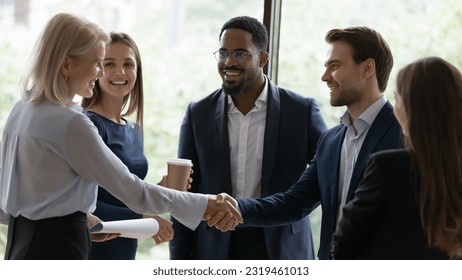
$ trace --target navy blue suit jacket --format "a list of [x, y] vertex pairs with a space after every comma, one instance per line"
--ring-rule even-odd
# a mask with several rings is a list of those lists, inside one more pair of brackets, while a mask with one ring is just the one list
[[[330, 245], [336, 226], [339, 195], [338, 190], [340, 160], [341, 148], [347, 127], [341, 124], [328, 130], [320, 139], [315, 158], [299, 179], [287, 192], [278, 194], [262, 199], [238, 199], [239, 206], [242, 212], [245, 225], [252, 226], [274, 226], [293, 222], [306, 216], [320, 204], [322, 208], [322, 218], [320, 244], [318, 255], [319, 259], [329, 259]], [[401, 129], [393, 114], [393, 107], [387, 102], [381, 110], [372, 124], [360, 150], [353, 172], [347, 196], [347, 201], [351, 200], [364, 172], [366, 163], [369, 155], [375, 152], [401, 147]]]
[[[264, 143], [261, 188], [261, 198], [287, 190], [300, 176], [314, 155], [319, 137], [327, 130], [318, 107], [313, 99], [303, 97], [287, 90], [280, 88], [270, 81], [268, 87], [267, 113]], [[228, 129], [228, 120], [226, 96], [220, 89], [201, 100], [190, 104], [188, 108], [181, 127], [179, 150], [179, 157], [192, 159], [194, 166], [193, 183], [190, 191], [210, 194], [227, 193], [232, 194]], [[223, 233], [202, 222], [194, 232], [174, 220], [175, 237], [170, 243], [170, 259], [228, 259], [232, 232]], [[309, 218], [305, 218], [283, 226], [267, 227], [263, 228], [269, 259], [314, 259], [314, 253]], [[242, 250], [246, 250], [247, 245], [242, 243]], [[249, 240], [249, 245], [254, 241]]]

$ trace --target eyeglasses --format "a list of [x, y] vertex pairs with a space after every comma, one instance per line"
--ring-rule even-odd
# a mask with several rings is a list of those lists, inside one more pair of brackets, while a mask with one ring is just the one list
[[[237, 50], [233, 52], [232, 53], [232, 57], [235, 63], [238, 64], [244, 62], [248, 56], [250, 56], [257, 52], [252, 53], [245, 51], [241, 50]], [[214, 52], [215, 59], [219, 62], [222, 63], [227, 63], [229, 60], [230, 56], [229, 52], [222, 50], [218, 50]], [[257, 51], [260, 52], [262, 51]]]

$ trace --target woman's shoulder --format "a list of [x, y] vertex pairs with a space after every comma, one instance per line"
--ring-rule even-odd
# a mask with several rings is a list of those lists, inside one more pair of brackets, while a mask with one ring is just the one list
[[72, 105], [67, 105], [57, 104], [46, 100], [42, 102], [37, 104], [30, 104], [31, 113], [36, 117], [38, 122], [46, 123], [52, 126], [59, 127], [66, 126], [75, 119], [83, 118], [82, 110], [80, 106]]
[[84, 110], [83, 113], [93, 122], [95, 126], [99, 127], [103, 127], [106, 126], [111, 123], [108, 119], [95, 112], [91, 111], [88, 111]]
[[97, 113], [90, 111], [84, 110], [83, 112], [86, 116], [92, 120], [94, 119], [98, 119], [102, 120], [103, 118], [102, 116]]
[[401, 170], [408, 169], [403, 167], [409, 167], [411, 162], [411, 155], [409, 149], [400, 148], [402, 149], [394, 149], [381, 151], [373, 154], [369, 157], [370, 164], [377, 166], [382, 166], [387, 168], [385, 169], [397, 169]]
[[371, 159], [372, 157], [383, 160], [394, 159], [398, 159], [396, 158], [403, 159], [410, 158], [410, 152], [408, 149], [400, 148], [399, 149], [395, 149], [385, 150], [378, 152], [375, 153], [371, 155]]

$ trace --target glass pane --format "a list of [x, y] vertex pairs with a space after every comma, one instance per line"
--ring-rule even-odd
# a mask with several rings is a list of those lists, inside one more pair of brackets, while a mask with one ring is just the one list
[[[0, 129], [2, 129], [12, 105], [19, 97], [17, 90], [18, 81], [33, 45], [46, 22], [57, 12], [69, 12], [83, 15], [88, 19], [97, 23], [108, 31], [122, 31], [128, 33], [135, 39], [142, 56], [145, 99], [145, 151], [149, 160], [149, 170], [147, 181], [157, 183], [166, 172], [165, 159], [176, 156], [180, 124], [188, 103], [205, 96], [221, 86], [221, 80], [217, 72], [213, 53], [218, 47], [218, 38], [221, 27], [229, 18], [245, 14], [263, 21], [264, 0], [247, 0], [243, 2], [207, 0], [138, 0], [134, 1], [122, 0], [89, 0], [71, 1], [49, 0], [18, 0], [16, 1], [0, 1], [0, 66]], [[145, 240], [139, 247], [138, 259], [168, 259], [168, 248], [166, 244], [155, 246], [154, 240]], [[0, 227], [0, 254], [2, 258], [6, 240], [5, 227]]]
[[[367, 26], [375, 29], [386, 39], [392, 51], [394, 58], [394, 66], [385, 95], [393, 103], [393, 91], [395, 87], [395, 77], [398, 70], [405, 65], [420, 57], [435, 55], [441, 56], [462, 69], [462, 42], [460, 34], [462, 27], [462, 7], [459, 0], [412, 0], [408, 1], [394, 0], [363, 0], [349, 1], [327, 0], [287, 0], [282, 3], [281, 35], [279, 55], [278, 84], [306, 96], [314, 97], [320, 106], [322, 114], [329, 128], [337, 124], [346, 107], [335, 108], [331, 107], [329, 101], [329, 89], [321, 80], [321, 76], [325, 70], [324, 65], [328, 47], [324, 40], [326, 32], [334, 28], [345, 28], [351, 26]], [[319, 248], [320, 206], [316, 211], [310, 215], [315, 243], [315, 248]]]
[[322, 113], [329, 127], [338, 124], [340, 116], [346, 108], [332, 108], [329, 103], [329, 92], [327, 86], [320, 80], [324, 70], [324, 65], [328, 47], [323, 38], [327, 31], [334, 28], [343, 28], [351, 26], [367, 26], [375, 29], [387, 40], [394, 55], [394, 66], [385, 95], [392, 101], [395, 75], [401, 67], [420, 57], [432, 55], [439, 55], [462, 68], [462, 41], [460, 37], [460, 31], [462, 27], [462, 6], [458, 0], [413, 0], [409, 1], [391, 0], [363, 0], [349, 1], [327, 0], [287, 0], [282, 3], [281, 35], [280, 42], [278, 84], [299, 92], [304, 95], [315, 97], [320, 104]]

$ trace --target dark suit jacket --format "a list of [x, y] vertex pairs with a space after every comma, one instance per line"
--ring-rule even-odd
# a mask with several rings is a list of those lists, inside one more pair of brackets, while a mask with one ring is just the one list
[[[368, 163], [364, 177], [357, 189], [353, 198], [344, 208], [344, 214], [334, 234], [333, 240], [334, 254], [334, 259], [448, 259], [449, 256], [427, 246], [425, 237], [419, 217], [416, 194], [416, 172], [411, 166], [411, 159], [409, 153], [403, 149], [377, 153], [372, 156]], [[410, 185], [412, 180], [415, 185]]]
[[[307, 215], [321, 203], [322, 209], [322, 217], [320, 243], [318, 255], [319, 259], [329, 259], [331, 241], [336, 225], [338, 205], [338, 189], [341, 148], [347, 127], [342, 124], [328, 130], [321, 138], [313, 161], [298, 180], [287, 192], [278, 194], [262, 199], [237, 199], [246, 225], [257, 226], [272, 226], [292, 222], [302, 218]], [[372, 124], [364, 141], [354, 168], [347, 197], [347, 201], [351, 200], [364, 171], [367, 159], [370, 154], [378, 151], [397, 148], [401, 146], [401, 129], [393, 114], [393, 107], [387, 102], [381, 110]]]
[[[319, 137], [327, 129], [314, 99], [302, 97], [290, 91], [280, 88], [270, 81], [268, 91], [267, 112], [264, 143], [261, 188], [263, 197], [286, 190], [296, 181], [314, 155]], [[228, 119], [226, 98], [220, 89], [201, 100], [189, 105], [181, 127], [179, 150], [179, 157], [192, 159], [194, 172], [191, 191], [212, 194], [224, 192], [232, 194], [228, 129], [227, 123]], [[170, 243], [170, 259], [229, 259], [229, 253], [231, 233], [224, 233], [209, 227], [204, 221], [194, 232], [174, 221], [175, 237]], [[308, 217], [283, 226], [263, 228], [269, 259], [310, 259], [314, 258], [310, 223]], [[245, 251], [253, 241], [249, 239], [248, 244], [242, 244], [241, 249]]]

